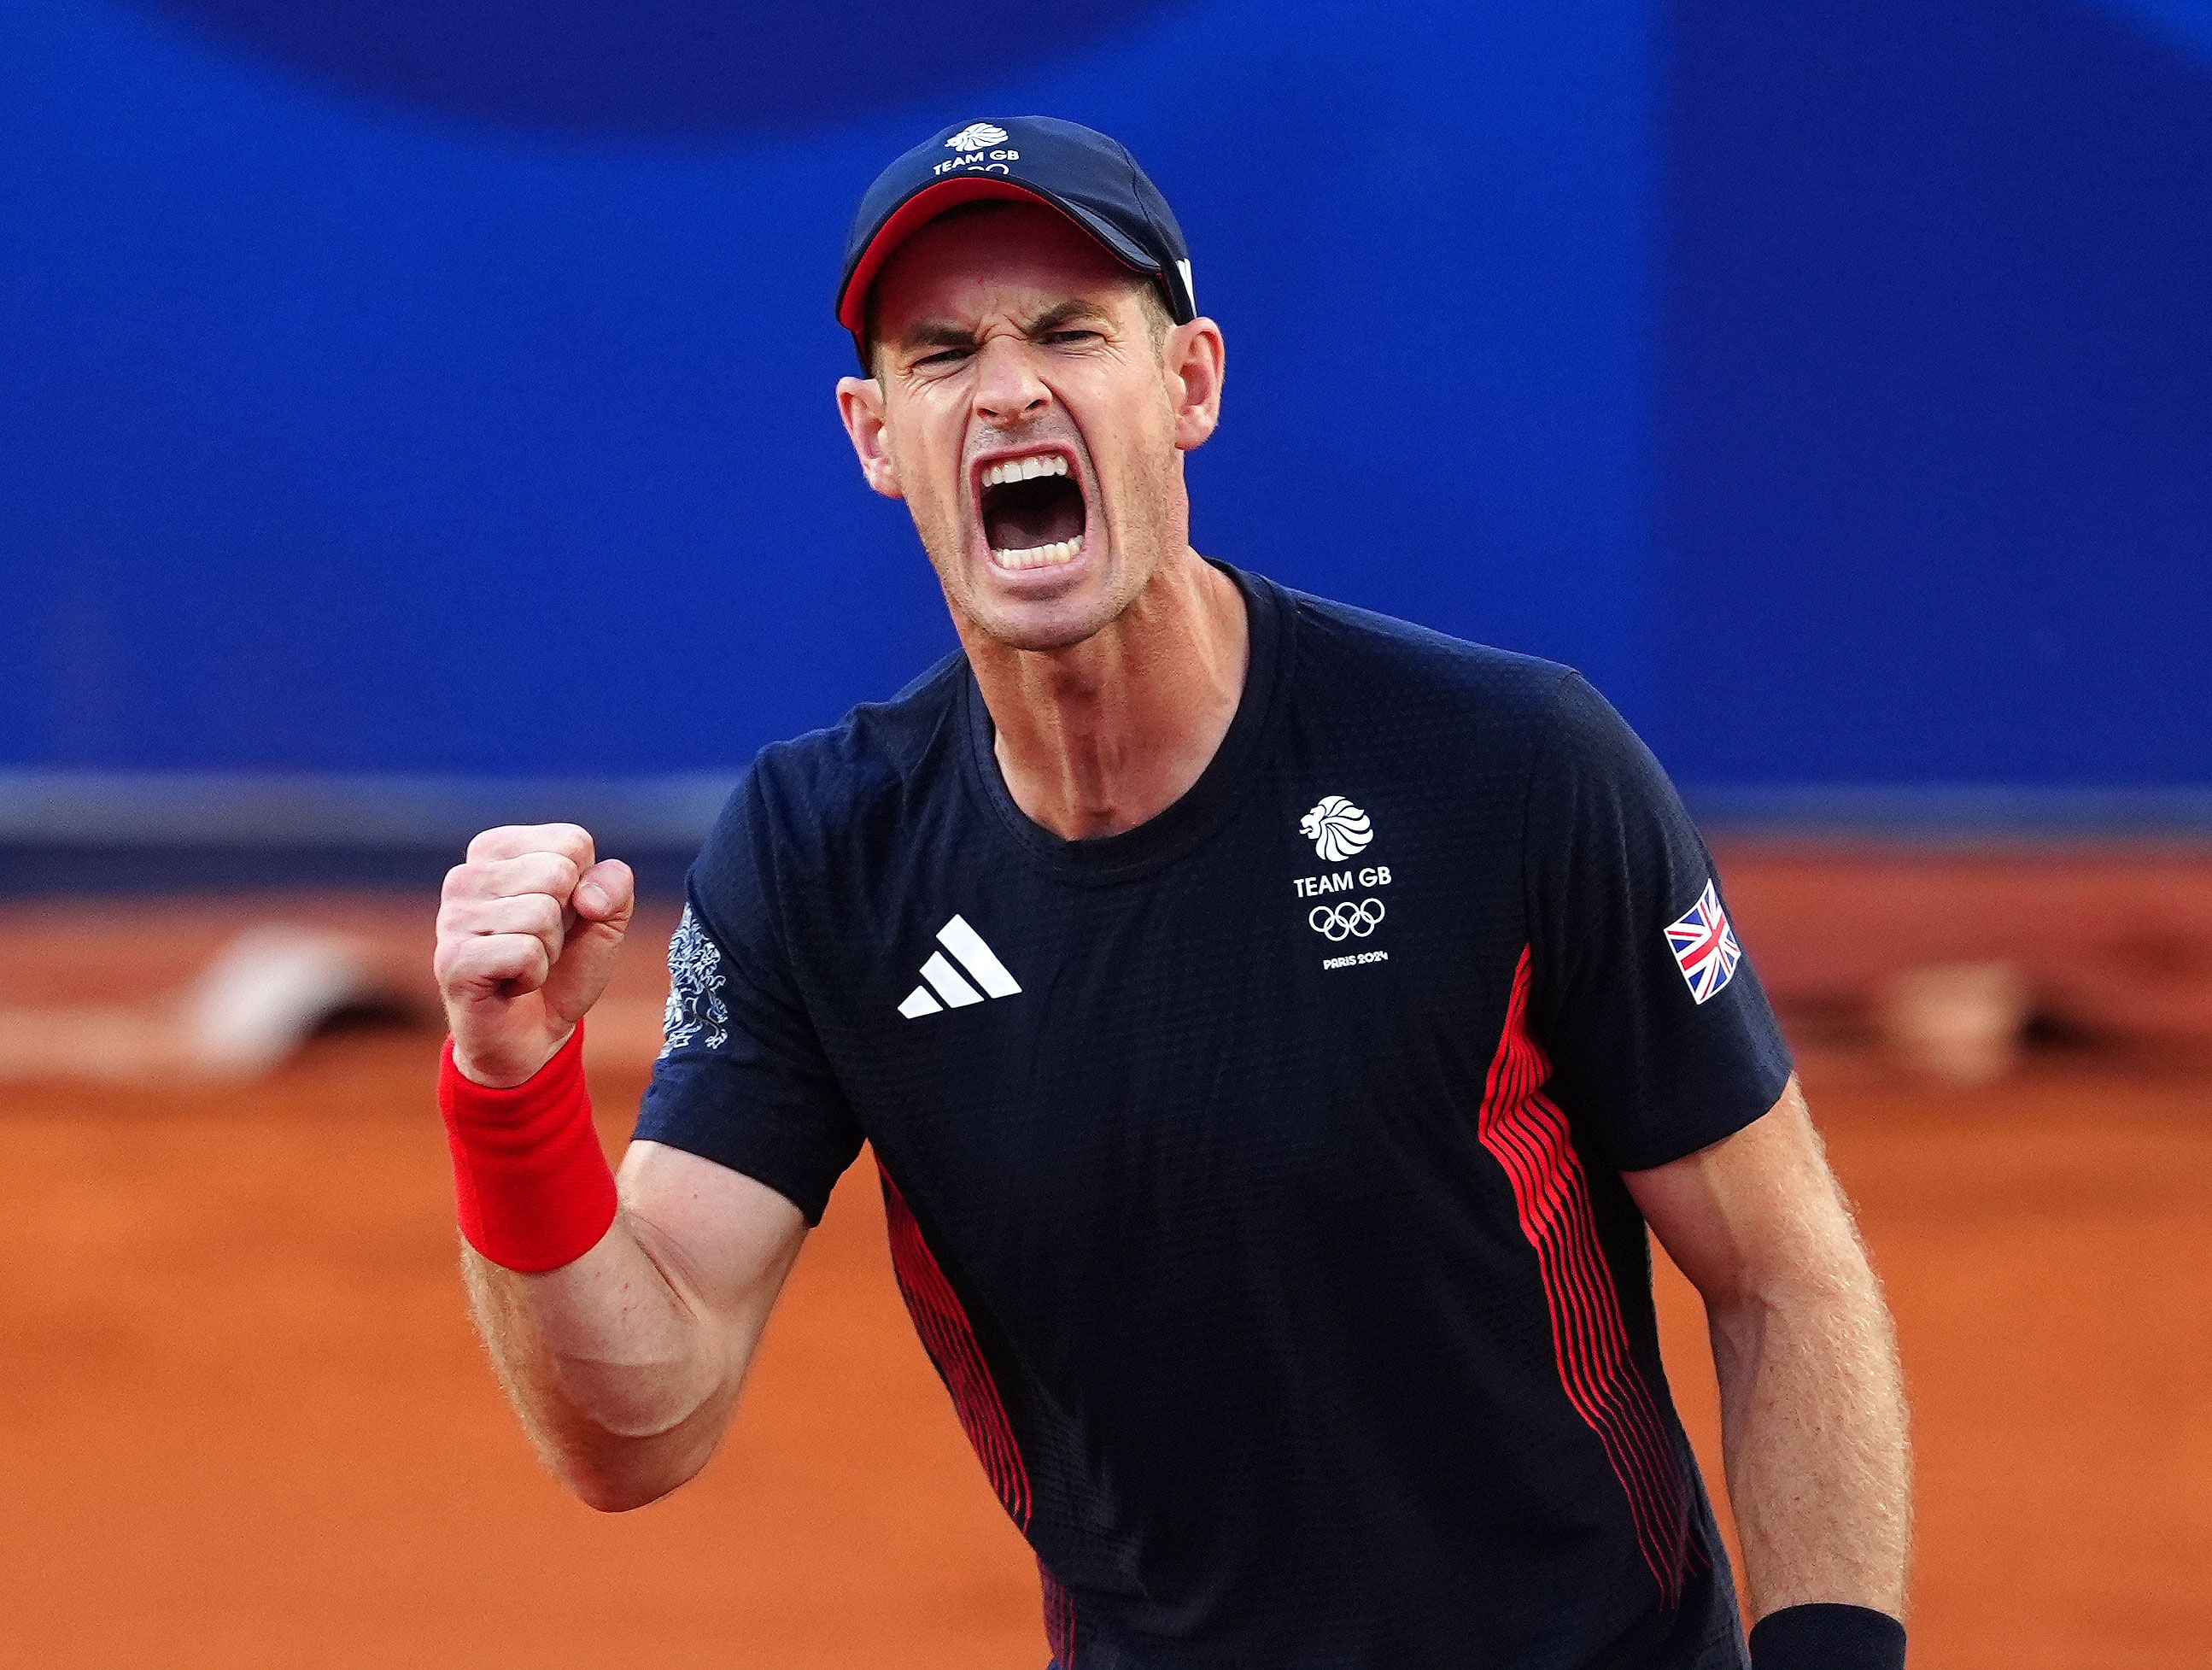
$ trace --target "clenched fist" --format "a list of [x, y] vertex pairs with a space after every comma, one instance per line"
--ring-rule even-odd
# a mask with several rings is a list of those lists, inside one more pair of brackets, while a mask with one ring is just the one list
[[468, 1079], [502, 1088], [522, 1083], [555, 1054], [605, 990], [635, 905], [635, 881], [629, 866], [617, 860], [598, 860], [591, 834], [574, 824], [496, 827], [474, 838], [465, 862], [447, 873], [442, 890], [434, 968], [453, 1040], [454, 1064]]

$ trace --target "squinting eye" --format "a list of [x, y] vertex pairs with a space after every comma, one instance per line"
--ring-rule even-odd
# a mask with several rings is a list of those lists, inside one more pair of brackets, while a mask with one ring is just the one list
[[1046, 338], [1048, 344], [1067, 344], [1090, 339], [1095, 339], [1099, 333], [1095, 331], [1082, 329], [1073, 329], [1049, 333]]
[[949, 364], [964, 357], [967, 350], [961, 349], [949, 349], [921, 357], [914, 363], [914, 369]]

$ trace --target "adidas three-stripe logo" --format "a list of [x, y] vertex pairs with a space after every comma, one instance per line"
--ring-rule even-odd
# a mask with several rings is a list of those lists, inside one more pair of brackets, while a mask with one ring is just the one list
[[[1018, 994], [1022, 989], [989, 947], [962, 916], [956, 915], [938, 932], [937, 938], [945, 951], [933, 953], [920, 971], [926, 984], [915, 987], [898, 1006], [898, 1014], [909, 1020], [983, 1002], [985, 997], [1001, 998]], [[961, 966], [957, 969], [944, 952], [949, 952]]]

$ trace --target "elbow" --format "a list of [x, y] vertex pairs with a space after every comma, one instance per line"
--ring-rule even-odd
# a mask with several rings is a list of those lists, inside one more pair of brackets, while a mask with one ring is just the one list
[[629, 1478], [612, 1478], [597, 1473], [579, 1475], [572, 1473], [564, 1480], [571, 1491], [584, 1505], [599, 1513], [611, 1515], [630, 1512], [663, 1498], [684, 1481], [647, 1481]]
[[557, 1478], [586, 1506], [601, 1514], [627, 1513], [661, 1500], [697, 1475], [711, 1453], [711, 1446], [666, 1441], [677, 1435], [665, 1435], [662, 1441], [626, 1441], [547, 1457]]
[[697, 1467], [647, 1466], [570, 1461], [557, 1469], [561, 1480], [579, 1501], [596, 1512], [611, 1515], [630, 1512], [660, 1500], [696, 1475]]
[[[711, 1459], [725, 1428], [732, 1399], [715, 1396], [679, 1412], [663, 1399], [637, 1398], [635, 1387], [598, 1387], [601, 1395], [588, 1415], [573, 1405], [565, 1411], [566, 1418], [550, 1429], [532, 1423], [543, 1460], [573, 1495], [594, 1511], [611, 1514], [629, 1512], [659, 1501], [696, 1477]], [[634, 1393], [620, 1399], [605, 1395], [610, 1389]]]

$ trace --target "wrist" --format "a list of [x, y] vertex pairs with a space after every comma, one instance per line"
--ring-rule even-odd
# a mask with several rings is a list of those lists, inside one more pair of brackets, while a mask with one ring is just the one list
[[511, 1087], [486, 1086], [462, 1072], [449, 1036], [442, 1054], [438, 1092], [454, 1169], [457, 1213], [465, 1238], [486, 1259], [517, 1272], [538, 1272], [571, 1263], [597, 1244], [614, 1219], [617, 1204], [614, 1180], [598, 1137], [582, 1066], [582, 1028], [580, 1024], [534, 1075]]
[[1870, 1607], [1838, 1603], [1809, 1603], [1781, 1609], [1760, 1619], [1749, 1636], [1753, 1670], [1904, 1670], [1907, 1636], [1903, 1624], [1889, 1614]]
[[572, 1027], [535, 1064], [523, 1066], [508, 1060], [464, 1052], [458, 1034], [448, 1034], [447, 1047], [454, 1069], [472, 1086], [489, 1091], [517, 1090], [546, 1071], [556, 1059], [580, 1037], [580, 1029]]

